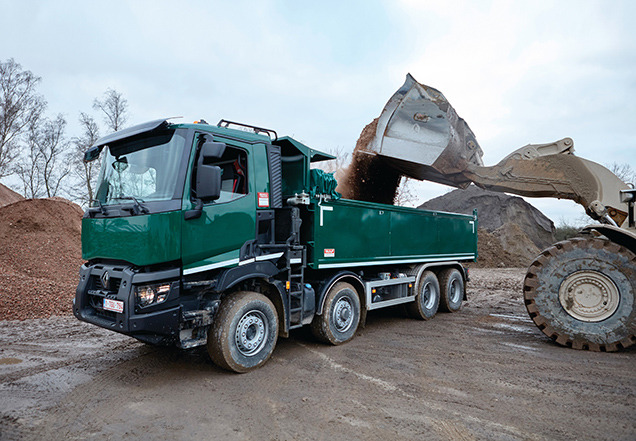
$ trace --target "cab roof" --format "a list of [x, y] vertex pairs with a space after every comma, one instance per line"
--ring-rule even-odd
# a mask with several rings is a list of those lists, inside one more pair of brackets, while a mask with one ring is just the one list
[[[313, 149], [302, 143], [292, 138], [287, 136], [279, 138], [276, 135], [273, 140], [271, 136], [269, 136], [244, 130], [222, 127], [199, 122], [195, 123], [179, 123], [175, 124], [171, 123], [166, 119], [157, 119], [124, 129], [105, 136], [100, 139], [88, 150], [97, 153], [105, 146], [126, 138], [157, 130], [185, 128], [205, 131], [220, 136], [234, 139], [251, 144], [258, 143], [271, 144], [280, 146], [282, 150], [290, 152], [294, 150], [308, 158], [312, 162], [316, 162], [335, 159], [335, 156]], [[259, 130], [277, 135], [275, 131], [264, 129]], [[236, 123], [237, 125], [249, 128], [250, 126]]]

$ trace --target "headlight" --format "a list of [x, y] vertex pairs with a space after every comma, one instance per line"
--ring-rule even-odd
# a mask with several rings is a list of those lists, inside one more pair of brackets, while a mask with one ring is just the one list
[[162, 284], [158, 284], [137, 286], [135, 290], [136, 302], [138, 306], [143, 307], [164, 302], [167, 298], [170, 291], [170, 283], [164, 283]]

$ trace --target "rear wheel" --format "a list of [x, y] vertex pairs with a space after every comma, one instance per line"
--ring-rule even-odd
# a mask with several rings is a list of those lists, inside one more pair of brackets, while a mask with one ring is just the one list
[[278, 321], [275, 308], [271, 301], [263, 295], [255, 292], [244, 291], [230, 294], [223, 300], [209, 332], [207, 345], [210, 356], [217, 365], [225, 369], [241, 373], [255, 369], [263, 365], [270, 357], [275, 347], [278, 335]]
[[446, 312], [455, 312], [460, 310], [463, 302], [465, 285], [460, 271], [454, 268], [450, 268], [441, 271], [439, 277], [441, 293], [440, 310]]
[[423, 271], [416, 283], [416, 292], [415, 301], [406, 305], [407, 311], [411, 317], [423, 320], [428, 320], [434, 317], [437, 313], [440, 302], [440, 286], [437, 276], [431, 271]]
[[636, 284], [636, 255], [620, 245], [607, 240], [578, 238], [558, 243], [544, 251], [531, 265], [524, 281], [524, 292], [525, 304], [532, 319], [542, 332], [559, 344], [579, 349], [598, 351], [613, 351], [633, 345], [636, 341], [635, 304]]
[[354, 337], [356, 331], [360, 320], [360, 301], [357, 292], [353, 286], [348, 283], [343, 282], [339, 282], [332, 287], [327, 294], [324, 303], [322, 315], [314, 317], [311, 327], [315, 337], [322, 341], [336, 345], [344, 343], [350, 340]]

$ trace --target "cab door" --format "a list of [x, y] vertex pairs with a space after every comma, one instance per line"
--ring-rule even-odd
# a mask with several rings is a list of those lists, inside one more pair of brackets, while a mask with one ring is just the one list
[[[256, 201], [253, 180], [253, 159], [249, 150], [228, 144], [222, 157], [211, 164], [221, 167], [222, 172], [221, 195], [217, 200], [204, 203], [200, 217], [183, 221], [182, 240], [182, 260], [185, 273], [230, 266], [237, 263], [241, 246], [247, 241], [255, 239], [255, 223]], [[186, 198], [190, 198], [192, 182], [187, 184]], [[199, 142], [199, 137], [195, 137], [195, 142]]]

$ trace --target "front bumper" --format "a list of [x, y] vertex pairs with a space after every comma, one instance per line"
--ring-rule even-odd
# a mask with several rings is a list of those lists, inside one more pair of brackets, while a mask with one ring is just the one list
[[[182, 315], [179, 300], [179, 289], [180, 268], [142, 273], [135, 271], [132, 267], [119, 264], [100, 264], [82, 265], [72, 313], [80, 320], [155, 344], [172, 344], [178, 341]], [[171, 282], [170, 294], [164, 303], [141, 309], [135, 306], [134, 288], [138, 285], [152, 284], [161, 282]], [[123, 302], [124, 306], [122, 313], [105, 310], [103, 306], [104, 298]], [[103, 286], [103, 275], [107, 272], [109, 276], [107, 286]]]

